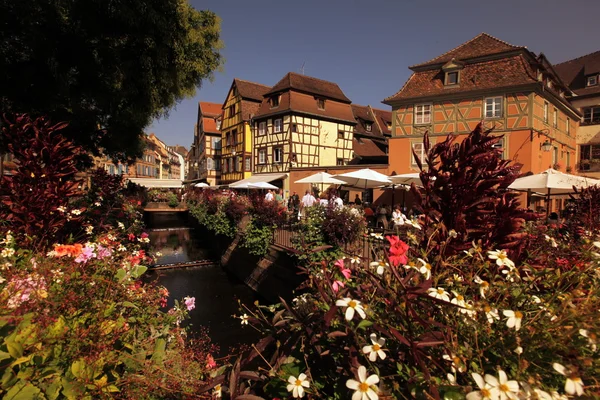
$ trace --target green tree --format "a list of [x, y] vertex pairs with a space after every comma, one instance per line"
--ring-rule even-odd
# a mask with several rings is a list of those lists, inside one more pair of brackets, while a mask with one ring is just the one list
[[3, 113], [23, 112], [49, 115], [53, 121], [70, 121], [69, 127], [62, 132], [93, 152], [103, 149], [108, 156], [121, 160], [141, 155], [143, 130], [153, 119], [167, 114], [169, 109], [182, 99], [193, 95], [203, 79], [212, 78], [213, 72], [221, 66], [220, 19], [211, 11], [196, 11], [186, 0], [0, 0], [0, 106]]

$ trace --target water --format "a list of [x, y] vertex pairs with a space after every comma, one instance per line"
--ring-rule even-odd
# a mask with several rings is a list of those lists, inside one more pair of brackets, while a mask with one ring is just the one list
[[149, 278], [166, 287], [170, 292], [168, 308], [173, 307], [175, 299], [181, 300], [185, 296], [196, 297], [196, 308], [190, 312], [189, 326], [192, 333], [207, 328], [212, 341], [220, 347], [220, 356], [228, 355], [228, 349], [255, 342], [258, 338], [256, 331], [247, 325], [242, 326], [239, 319], [231, 317], [233, 314], [240, 316], [238, 300], [252, 309], [256, 297], [255, 293], [242, 282], [227, 274], [218, 264], [218, 255], [203, 246], [203, 241], [196, 231], [187, 227], [172, 227], [178, 222], [171, 217], [166, 216], [160, 221], [153, 220], [148, 232], [153, 251], [160, 251], [163, 255], [157, 260], [157, 264], [167, 264], [210, 259], [215, 260], [215, 264], [204, 266], [152, 271]]

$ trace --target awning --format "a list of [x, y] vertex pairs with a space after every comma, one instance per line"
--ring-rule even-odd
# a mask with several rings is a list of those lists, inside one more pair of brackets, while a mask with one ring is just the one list
[[182, 188], [182, 179], [165, 179], [143, 178], [129, 178], [129, 181], [142, 186], [149, 188]]
[[252, 175], [251, 177], [237, 181], [229, 185], [230, 188], [247, 188], [247, 185], [250, 184], [262, 182], [268, 183], [279, 179], [283, 179], [287, 178], [288, 174], [286, 173], [269, 173], [267, 174], [260, 174]]

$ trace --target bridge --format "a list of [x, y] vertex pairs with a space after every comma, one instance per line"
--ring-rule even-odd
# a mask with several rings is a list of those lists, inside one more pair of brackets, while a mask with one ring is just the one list
[[187, 212], [188, 210], [186, 203], [182, 202], [178, 206], [174, 207], [170, 207], [167, 202], [149, 202], [146, 206], [143, 211], [146, 212]]

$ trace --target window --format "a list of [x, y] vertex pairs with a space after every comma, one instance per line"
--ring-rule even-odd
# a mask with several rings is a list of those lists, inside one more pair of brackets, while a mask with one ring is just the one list
[[543, 115], [544, 123], [548, 124], [548, 102], [544, 102]]
[[499, 118], [503, 116], [502, 104], [503, 102], [503, 97], [500, 96], [496, 97], [485, 98], [484, 103], [484, 114], [485, 118]]
[[236, 156], [234, 161], [235, 163], [235, 167], [234, 165], [235, 171], [236, 172], [240, 172], [243, 170], [242, 161], [242, 157], [240, 156]]
[[236, 109], [235, 104], [229, 107], [229, 117], [233, 117], [236, 113]]
[[344, 136], [344, 131], [342, 130], [338, 130], [338, 139], [344, 139], [345, 135]]
[[270, 102], [271, 100], [271, 108], [275, 108], [279, 106], [279, 97], [278, 95], [276, 96], [271, 97]]
[[258, 163], [261, 164], [265, 164], [266, 162], [266, 149], [259, 149], [258, 152]]
[[412, 162], [412, 166], [417, 166], [417, 162], [415, 157], [415, 153], [419, 159], [423, 164], [425, 157], [425, 151], [423, 143], [412, 143], [412, 149], [414, 154], [412, 154], [411, 158]]
[[570, 159], [571, 153], [568, 151], [567, 150], [566, 157], [566, 167], [569, 168], [571, 167], [571, 164]]
[[245, 159], [245, 171], [251, 171], [251, 158], [250, 156], [246, 156]]
[[226, 132], [226, 146], [230, 146], [231, 144], [231, 136], [229, 131], [227, 134]]
[[214, 170], [214, 160], [211, 158], [207, 158], [207, 170]]
[[455, 85], [459, 83], [459, 73], [458, 71], [455, 71], [451, 72], [447, 72], [446, 75], [446, 80], [445, 84], [448, 85]]
[[298, 125], [294, 123], [293, 125], [292, 123], [292, 132], [298, 132], [297, 126]]
[[593, 75], [588, 77], [587, 78], [586, 86], [594, 86], [598, 84], [598, 77], [597, 75]]
[[337, 158], [336, 160], [336, 164], [337, 166], [341, 166], [345, 165], [344, 159], [342, 158]]
[[211, 140], [211, 146], [213, 150], [220, 150], [221, 148], [221, 138], [217, 137], [212, 137]]
[[556, 128], [557, 128], [558, 124], [558, 112], [556, 108], [554, 108], [553, 117], [553, 127]]
[[274, 133], [280, 133], [282, 130], [282, 119], [275, 119], [274, 122]]
[[566, 121], [566, 131], [567, 135], [571, 136], [570, 135], [570, 118], [567, 118]]
[[317, 105], [318, 109], [323, 110], [325, 109], [325, 99], [321, 98], [317, 98]]
[[418, 104], [420, 105], [415, 105], [415, 124], [429, 124], [431, 121], [431, 104]]
[[369, 122], [365, 122], [365, 127], [366, 131], [371, 132], [372, 130], [372, 124]]
[[558, 163], [558, 147], [553, 147], [552, 152], [552, 164], [553, 166]]
[[234, 158], [232, 157], [233, 158], [229, 158], [228, 161], [229, 164], [228, 167], [229, 172], [235, 172], [234, 166], [233, 162], [234, 164]]
[[583, 119], [583, 123], [588, 124], [596, 124], [600, 123], [600, 107], [588, 107], [583, 109], [583, 113], [584, 115]]
[[259, 125], [259, 135], [265, 135], [266, 133], [266, 122], [260, 122]]
[[232, 144], [234, 147], [237, 143], [237, 129], [233, 129], [231, 133], [231, 138]]
[[283, 149], [280, 147], [274, 147], [273, 150], [273, 162], [276, 163], [282, 163], [283, 161]]
[[221, 120], [219, 119], [217, 120], [216, 121], [216, 129], [219, 130], [220, 130], [221, 126]]

